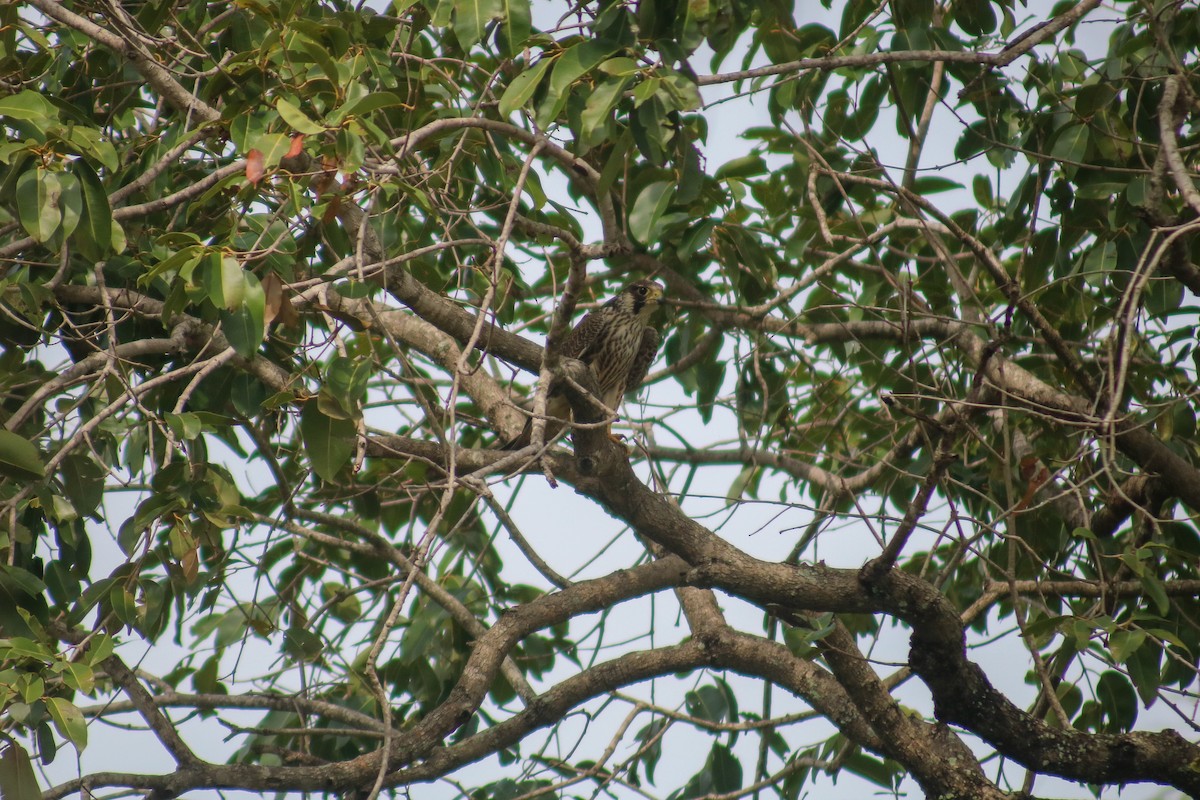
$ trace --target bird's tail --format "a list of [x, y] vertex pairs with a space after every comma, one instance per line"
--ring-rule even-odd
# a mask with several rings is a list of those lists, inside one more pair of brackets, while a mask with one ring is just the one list
[[529, 445], [532, 438], [532, 418], [527, 418], [521, 432], [515, 437], [507, 441], [497, 441], [496, 448], [502, 450], [519, 450]]

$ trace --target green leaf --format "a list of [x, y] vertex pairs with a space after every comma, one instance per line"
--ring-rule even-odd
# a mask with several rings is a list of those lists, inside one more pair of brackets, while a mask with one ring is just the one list
[[725, 721], [728, 710], [728, 706], [725, 695], [718, 687], [710, 685], [705, 685], [692, 692], [688, 692], [685, 696], [685, 705], [689, 714], [696, 717], [712, 723], [719, 723]]
[[597, 66], [617, 49], [615, 44], [602, 39], [590, 39], [571, 46], [557, 59], [549, 81], [548, 89], [544, 98], [538, 108], [536, 117], [539, 125], [546, 128], [557, 118], [566, 104], [572, 85], [589, 71]]
[[325, 127], [311, 119], [298, 107], [281, 96], [276, 102], [276, 109], [283, 121], [300, 134], [315, 135], [325, 132]]
[[370, 92], [350, 102], [333, 113], [329, 118], [336, 124], [340, 124], [343, 119], [353, 116], [361, 117], [381, 108], [402, 107], [406, 105], [400, 97], [394, 93], [389, 91]]
[[631, 157], [630, 149], [634, 143], [632, 133], [627, 129], [614, 143], [606, 160], [597, 184], [597, 193], [606, 193], [610, 191], [618, 176], [623, 172]]
[[896, 763], [889, 761], [881, 761], [861, 751], [857, 751], [846, 759], [846, 769], [850, 772], [864, 778], [873, 783], [889, 790], [893, 789], [898, 775]]
[[1165, 617], [1170, 613], [1170, 601], [1162, 581], [1156, 576], [1147, 571], [1139, 577], [1144, 590], [1149, 598], [1153, 601], [1158, 612]]
[[463, 49], [468, 50], [481, 40], [485, 29], [488, 23], [502, 14], [500, 0], [454, 0], [454, 8], [453, 29]]
[[714, 401], [724, 380], [726, 372], [726, 362], [713, 359], [707, 359], [696, 368], [697, 400], [699, 406], [698, 410], [703, 421], [708, 424], [711, 419], [714, 407]]
[[518, 109], [523, 107], [532, 98], [540, 83], [544, 74], [550, 66], [554, 58], [544, 57], [535, 64], [517, 75], [511, 82], [503, 94], [499, 102], [499, 113], [502, 118], [507, 118]]
[[1145, 631], [1138, 629], [1120, 630], [1111, 633], [1109, 640], [1109, 647], [1113, 662], [1119, 664], [1123, 664], [1139, 649], [1146, 639]]
[[[347, 417], [354, 418], [361, 416], [361, 411], [372, 369], [371, 361], [365, 359], [334, 358], [326, 371], [325, 382], [322, 388], [322, 393], [328, 393]], [[339, 416], [337, 413], [330, 416]]]
[[956, 21], [963, 31], [972, 36], [982, 36], [992, 33], [995, 29], [997, 22], [990, 0], [956, 0], [953, 7]]
[[205, 256], [213, 252], [201, 245], [195, 245], [178, 250], [157, 264], [145, 274], [138, 279], [139, 285], [148, 286], [152, 284], [154, 279], [162, 276], [172, 281], [176, 276], [187, 283], [191, 281], [195, 268]]
[[976, 174], [972, 179], [972, 190], [973, 196], [977, 204], [984, 208], [990, 208], [996, 205], [997, 199], [993, 191], [991, 180], [988, 176]]
[[1057, 161], [1075, 164], [1084, 163], [1086, 158], [1089, 138], [1089, 130], [1086, 124], [1071, 123], [1060, 130], [1051, 149], [1051, 157]]
[[62, 674], [64, 683], [73, 690], [88, 694], [93, 691], [95, 682], [93, 670], [86, 664], [78, 662], [64, 661]]
[[638, 62], [631, 58], [624, 56], [618, 56], [608, 59], [599, 65], [599, 70], [606, 74], [618, 77], [629, 77], [642, 73], [642, 67]]
[[94, 666], [106, 659], [112, 654], [114, 647], [114, 641], [112, 637], [107, 634], [100, 633], [95, 636], [87, 652], [87, 657], [90, 664]]
[[991, 148], [993, 138], [991, 134], [992, 124], [991, 120], [985, 119], [971, 123], [963, 132], [956, 144], [954, 150], [954, 158], [961, 160], [966, 160]]
[[913, 186], [914, 190], [919, 194], [925, 195], [964, 188], [962, 184], [953, 180], [939, 176], [923, 176], [915, 179]]
[[760, 470], [756, 465], [743, 466], [727, 491], [725, 500], [727, 505], [732, 505], [740, 501], [746, 495], [747, 491], [755, 481], [757, 475], [759, 474]]
[[1124, 732], [1131, 729], [1136, 721], [1138, 713], [1137, 697], [1127, 678], [1119, 672], [1109, 670], [1102, 674], [1097, 683], [1097, 698], [1103, 708], [1111, 730], [1115, 732]]
[[214, 250], [205, 260], [200, 279], [210, 301], [216, 307], [232, 311], [241, 307], [246, 290], [247, 282], [246, 272], [235, 257]]
[[[6, 659], [15, 658], [30, 658], [49, 664], [55, 662], [55, 656], [43, 645], [25, 637], [13, 636], [0, 641], [0, 651]], [[6, 602], [12, 603], [12, 594], [6, 590], [4, 598]], [[6, 589], [6, 585], [0, 585]]]
[[638, 83], [632, 92], [635, 102], [635, 107], [639, 108], [650, 100], [658, 95], [662, 82], [661, 78], [655, 77], [650, 77]]
[[1085, 272], [1084, 276], [1093, 286], [1102, 287], [1109, 281], [1111, 271], [1117, 268], [1119, 263], [1119, 257], [1116, 243], [1112, 241], [1100, 241], [1090, 249], [1084, 258], [1082, 266]]
[[1131, 179], [1124, 190], [1125, 196], [1128, 201], [1131, 205], [1142, 207], [1146, 206], [1148, 202], [1149, 184], [1147, 177], [1142, 174]]
[[286, 631], [284, 635], [284, 650], [299, 661], [312, 662], [319, 658], [324, 649], [324, 644], [318, 635], [304, 628], [296, 627]]
[[712, 3], [708, 0], [687, 0], [686, 10], [680, 35], [680, 44], [687, 50], [692, 50], [704, 42], [706, 25], [713, 13]]
[[503, 8], [503, 23], [498, 32], [497, 40], [503, 54], [509, 58], [514, 58], [519, 55], [530, 36], [532, 31], [531, 9], [529, 0], [501, 0]]
[[166, 618], [165, 614], [167, 610], [171, 595], [167, 584], [157, 581], [142, 578], [139, 582], [142, 601], [139, 611], [139, 623], [138, 630], [151, 640], [157, 637], [161, 631]]
[[80, 583], [70, 566], [60, 560], [53, 560], [46, 564], [43, 577], [47, 590], [55, 605], [61, 607], [67, 606], [79, 598], [82, 588]]
[[87, 729], [86, 722], [82, 713], [74, 704], [67, 700], [57, 697], [47, 698], [47, 705], [56, 729], [62, 737], [73, 744], [78, 751], [82, 751], [87, 745]]
[[1131, 679], [1143, 704], [1148, 708], [1157, 700], [1162, 681], [1161, 664], [1163, 649], [1161, 644], [1151, 639], [1133, 651], [1126, 664]]
[[112, 219], [110, 229], [109, 241], [112, 252], [119, 255], [125, 252], [127, 245], [127, 239], [123, 228], [116, 219]]
[[767, 164], [760, 154], [751, 154], [727, 161], [718, 168], [714, 176], [718, 179], [725, 179], [729, 178], [746, 179], [763, 175], [768, 172]]
[[231, 345], [238, 354], [245, 358], [250, 358], [257, 352], [265, 337], [265, 315], [266, 295], [257, 277], [248, 271], [242, 271], [243, 280], [241, 301], [237, 308], [222, 313], [222, 329]]
[[263, 157], [262, 166], [264, 170], [277, 167], [283, 157], [289, 150], [292, 144], [292, 138], [289, 134], [277, 133], [258, 135], [252, 139], [252, 148], [257, 149], [261, 152]]
[[665, 720], [655, 719], [641, 729], [636, 735], [636, 739], [643, 744], [639, 748], [647, 779], [650, 783], [654, 784], [654, 775], [656, 766], [662, 756], [662, 735], [668, 726]]
[[43, 128], [47, 123], [58, 120], [58, 110], [41, 93], [27, 89], [12, 95], [0, 99], [0, 116], [13, 120], [20, 120], [40, 123]]
[[672, 130], [661, 103], [656, 98], [652, 98], [639, 106], [631, 121], [631, 131], [638, 149], [652, 165], [660, 166], [664, 164], [673, 135]]
[[98, 163], [112, 172], [119, 168], [119, 157], [114, 146], [100, 129], [89, 126], [72, 125], [67, 130], [66, 139], [74, 148], [76, 152]]
[[114, 240], [114, 224], [110, 203], [97, 174], [87, 162], [80, 159], [71, 164], [71, 170], [80, 183], [82, 195], [82, 210], [79, 224], [74, 233], [73, 241], [84, 257], [94, 262], [104, 259], [110, 253]]
[[111, 586], [108, 599], [113, 611], [117, 618], [122, 624], [135, 627], [139, 621], [136, 601], [132, 593], [123, 585], [118, 583]]
[[240, 414], [248, 418], [256, 418], [262, 413], [267, 394], [266, 388], [260, 380], [244, 373], [240, 373], [234, 377], [231, 387], [231, 397], [235, 410]]
[[353, 420], [332, 418], [323, 412], [314, 400], [306, 403], [301, 413], [300, 427], [305, 449], [314, 471], [324, 481], [333, 482], [341, 468], [348, 463], [353, 452], [357, 425]]
[[[356, 622], [361, 618], [362, 612], [361, 601], [351, 592], [347, 592], [347, 586], [339, 582], [330, 581], [321, 586], [321, 599], [327, 603], [333, 602], [330, 608], [332, 614], [341, 621], [349, 623]], [[338, 599], [343, 592], [347, 594]]]
[[49, 765], [54, 759], [58, 749], [57, 743], [51, 726], [48, 721], [44, 721], [36, 726], [35, 733], [35, 737], [37, 744], [37, 750], [41, 763]]
[[14, 740], [9, 737], [4, 740], [3, 751], [0, 755], [0, 796], [7, 800], [39, 800], [42, 796], [28, 753]]
[[177, 438], [186, 441], [192, 441], [199, 437], [202, 431], [202, 427], [200, 419], [195, 413], [185, 412], [180, 414], [170, 413], [164, 414], [164, 419]]
[[[0, 563], [0, 630], [11, 635], [15, 633], [33, 633], [26, 621], [28, 608], [39, 603], [47, 588], [44, 582], [23, 568]], [[47, 662], [53, 661], [54, 657], [40, 644], [22, 637], [12, 636], [7, 645], [11, 652], [6, 658], [14, 655], [31, 658]], [[4, 640], [0, 640], [0, 653], [5, 652]]]
[[589, 96], [580, 119], [582, 139], [589, 140], [594, 132], [606, 121], [610, 112], [622, 98], [625, 88], [632, 79], [625, 77], [602, 82]]
[[60, 225], [62, 216], [59, 204], [61, 193], [61, 185], [55, 174], [43, 168], [39, 167], [25, 172], [17, 179], [15, 198], [20, 222], [26, 233], [39, 243], [48, 241]]
[[629, 231], [640, 242], [648, 245], [656, 242], [662, 215], [670, 204], [673, 194], [673, 184], [666, 181], [657, 181], [645, 187], [638, 195], [629, 214]]
[[79, 179], [70, 172], [65, 172], [58, 175], [61, 188], [60, 206], [62, 217], [60, 229], [63, 237], [70, 237], [77, 227], [83, 212], [83, 202]]
[[21, 481], [37, 480], [45, 476], [45, 466], [38, 448], [24, 437], [7, 430], [0, 430], [0, 474]]
[[742, 786], [742, 768], [739, 760], [726, 745], [714, 744], [709, 754], [709, 767], [714, 791], [721, 794], [737, 792]]
[[698, 86], [694, 79], [687, 77], [680, 73], [671, 71], [663, 76], [658, 95], [668, 109], [675, 111], [692, 111], [701, 107], [703, 103]]

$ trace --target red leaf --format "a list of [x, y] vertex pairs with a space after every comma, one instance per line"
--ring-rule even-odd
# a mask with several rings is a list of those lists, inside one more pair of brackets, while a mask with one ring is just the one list
[[263, 278], [262, 284], [266, 297], [265, 314], [265, 324], [269, 325], [274, 321], [285, 326], [292, 326], [298, 323], [299, 316], [289, 297], [285, 296], [282, 280], [272, 271]]
[[259, 149], [251, 149], [247, 155], [245, 173], [248, 180], [251, 184], [257, 184], [262, 178], [264, 174], [264, 155]]

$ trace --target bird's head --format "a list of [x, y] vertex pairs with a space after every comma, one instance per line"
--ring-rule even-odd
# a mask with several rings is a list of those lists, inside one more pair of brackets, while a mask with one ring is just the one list
[[660, 307], [664, 294], [664, 288], [653, 281], [642, 280], [628, 284], [614, 300], [619, 310], [638, 316], [644, 321], [648, 321], [651, 315]]

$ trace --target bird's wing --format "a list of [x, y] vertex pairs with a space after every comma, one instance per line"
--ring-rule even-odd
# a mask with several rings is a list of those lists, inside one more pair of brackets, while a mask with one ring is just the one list
[[607, 326], [610, 320], [611, 312], [609, 308], [600, 308], [585, 315], [578, 325], [573, 329], [564, 342], [560, 353], [562, 357], [578, 359], [590, 364], [602, 340], [602, 332]]
[[661, 334], [655, 328], [647, 327], [643, 330], [640, 346], [634, 360], [631, 364], [625, 385], [625, 393], [637, 392], [646, 376], [659, 348], [661, 341]]

